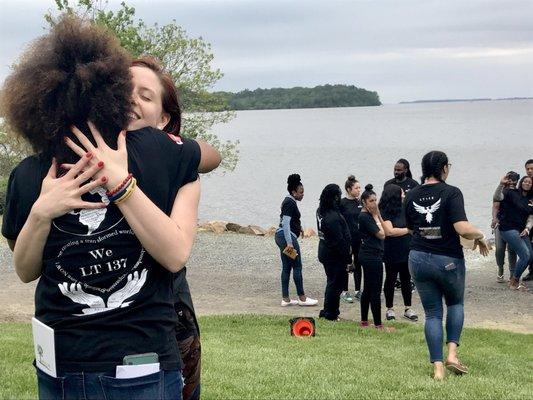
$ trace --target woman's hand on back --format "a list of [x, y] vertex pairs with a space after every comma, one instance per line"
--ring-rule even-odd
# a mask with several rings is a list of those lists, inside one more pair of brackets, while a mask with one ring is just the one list
[[57, 177], [57, 164], [54, 158], [52, 164], [47, 174], [42, 183], [41, 192], [37, 200], [32, 207], [32, 212], [43, 220], [50, 221], [75, 209], [93, 209], [106, 207], [105, 203], [100, 202], [94, 203], [81, 200], [82, 195], [104, 184], [107, 180], [105, 176], [101, 176], [100, 178], [84, 184], [87, 181], [92, 178], [101, 171], [101, 167], [97, 164], [89, 166], [90, 162], [93, 157], [91, 153], [85, 153], [77, 163], [62, 177]]
[[[121, 131], [117, 139], [117, 150], [112, 149], [107, 145], [99, 132], [89, 120], [88, 125], [92, 135], [98, 147], [95, 147], [92, 143], [77, 127], [72, 126], [71, 130], [78, 139], [83, 148], [79, 146], [71, 140], [67, 138], [65, 143], [77, 154], [83, 158], [86, 152], [90, 152], [93, 156], [89, 163], [93, 166], [102, 163], [101, 170], [96, 176], [97, 179], [103, 176], [107, 177], [106, 187], [111, 190], [121, 184], [128, 174], [128, 156], [126, 146], [126, 131]], [[65, 164], [63, 168], [70, 169], [72, 165]]]

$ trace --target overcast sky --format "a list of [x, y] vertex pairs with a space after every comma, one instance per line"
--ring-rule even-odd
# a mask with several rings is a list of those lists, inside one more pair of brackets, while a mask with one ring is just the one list
[[[158, 22], [163, 25], [174, 19], [192, 36], [201, 36], [211, 44], [215, 57], [215, 64], [225, 75], [213, 89], [235, 91], [245, 89], [303, 86], [312, 86], [329, 83], [351, 84], [378, 92], [384, 103], [421, 99], [533, 96], [533, 1], [508, 0], [462, 1], [447, 0], [437, 1], [423, 0], [327, 1], [227, 0], [210, 1], [130, 0], [126, 2], [136, 7], [137, 15], [149, 23]], [[9, 72], [9, 66], [29, 41], [43, 33], [44, 21], [42, 17], [48, 9], [56, 9], [53, 0], [0, 0], [0, 82]], [[109, 0], [109, 9], [117, 8], [120, 1]]]

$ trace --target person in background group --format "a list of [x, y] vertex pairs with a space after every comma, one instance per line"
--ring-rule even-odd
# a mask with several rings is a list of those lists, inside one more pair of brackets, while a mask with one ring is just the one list
[[394, 184], [402, 188], [402, 190], [406, 193], [414, 187], [418, 186], [418, 182], [412, 178], [412, 173], [410, 169], [410, 165], [408, 161], [402, 158], [397, 161], [394, 167], [394, 178], [391, 179], [385, 182], [384, 188], [390, 184]]
[[524, 290], [528, 289], [520, 280], [522, 274], [533, 259], [533, 250], [529, 235], [533, 226], [533, 207], [532, 192], [533, 178], [525, 176], [519, 181], [517, 189], [504, 188], [509, 184], [509, 175], [503, 177], [494, 194], [493, 201], [500, 201], [502, 209], [500, 215], [499, 228], [501, 236], [511, 249], [516, 252], [518, 259], [515, 267], [514, 274], [511, 278], [509, 285], [511, 289]]
[[[487, 256], [489, 248], [483, 233], [468, 222], [464, 207], [463, 195], [459, 189], [445, 183], [450, 171], [451, 166], [445, 153], [438, 151], [431, 151], [422, 158], [422, 184], [406, 194], [405, 205], [406, 225], [413, 235], [409, 257], [409, 269], [415, 281], [425, 313], [425, 336], [430, 355], [430, 361], [434, 367], [434, 380], [442, 380], [445, 376], [445, 366], [457, 374], [468, 373], [468, 368], [458, 360], [457, 351], [463, 326], [464, 316], [465, 263], [459, 236], [474, 240], [482, 255]], [[448, 354], [443, 365], [443, 297], [447, 307], [446, 330]]]
[[[287, 180], [287, 190], [289, 194], [283, 201], [281, 205], [280, 220], [279, 227], [276, 232], [275, 237], [275, 243], [279, 247], [282, 264], [281, 280], [282, 290], [282, 297], [281, 306], [284, 307], [293, 305], [308, 306], [315, 306], [319, 301], [306, 296], [304, 290], [302, 272], [302, 262], [300, 248], [298, 242], [298, 237], [302, 234], [301, 217], [296, 201], [301, 201], [304, 196], [304, 188], [299, 174], [290, 174]], [[293, 277], [297, 292], [298, 300], [291, 300], [289, 296], [289, 283], [291, 270], [293, 274]], [[283, 252], [288, 248], [296, 250], [297, 255], [294, 260]]]
[[[525, 165], [526, 175], [533, 179], [533, 159], [530, 159], [526, 161]], [[528, 281], [532, 279], [533, 267], [533, 260], [529, 265], [529, 270], [527, 274], [521, 279], [524, 281]], [[529, 235], [530, 241], [532, 244], [533, 242], [533, 230], [532, 230]]]
[[[509, 276], [509, 281], [514, 274], [517, 257], [516, 253], [511, 249], [503, 239], [500, 232], [499, 225], [500, 216], [503, 211], [502, 206], [500, 201], [493, 201], [493, 205], [492, 212], [493, 216], [491, 226], [493, 230], [495, 239], [495, 254], [496, 262], [498, 267], [497, 282], [501, 283], [505, 283], [504, 272], [505, 257], [506, 251], [508, 256]], [[509, 171], [506, 175], [508, 178], [506, 186], [507, 189], [516, 189], [516, 186], [520, 177], [519, 174], [513, 171]]]
[[318, 257], [319, 261], [323, 264], [327, 278], [324, 300], [324, 307], [320, 312], [319, 317], [335, 321], [339, 320], [339, 309], [340, 295], [343, 289], [345, 281], [347, 266], [352, 263], [351, 251], [350, 247], [351, 239], [349, 228], [347, 223], [339, 210], [340, 202], [342, 193], [339, 186], [335, 184], [329, 184], [323, 190], [320, 197], [320, 202], [316, 214], [318, 233], [319, 238]]
[[412, 321], [417, 321], [418, 317], [411, 307], [412, 294], [411, 285], [411, 277], [408, 267], [408, 258], [411, 239], [411, 236], [406, 226], [404, 213], [402, 207], [402, 201], [404, 197], [404, 192], [400, 187], [394, 184], [388, 184], [384, 189], [379, 202], [379, 209], [383, 220], [382, 224], [386, 237], [384, 243], [384, 258], [386, 274], [384, 286], [384, 293], [387, 307], [386, 316], [386, 320], [394, 320], [396, 316], [393, 308], [395, 285], [398, 274], [400, 278], [402, 295], [404, 303], [404, 317]]
[[349, 292], [349, 273], [346, 271], [343, 291], [341, 294], [341, 299], [351, 304], [354, 298], [360, 301], [361, 291], [362, 270], [358, 259], [358, 255], [361, 242], [358, 226], [358, 217], [362, 208], [359, 198], [361, 193], [361, 186], [354, 176], [350, 174], [345, 183], [346, 197], [342, 198], [340, 204], [340, 211], [345, 220], [348, 225], [351, 237], [351, 245], [353, 261], [353, 271], [355, 287], [354, 297]]
[[365, 186], [365, 190], [361, 196], [361, 200], [363, 207], [358, 219], [359, 223], [359, 230], [362, 242], [359, 253], [359, 261], [363, 269], [364, 284], [361, 299], [361, 319], [360, 326], [364, 328], [369, 326], [368, 315], [370, 307], [374, 320], [374, 324], [375, 328], [388, 331], [394, 330], [390, 328], [385, 329], [382, 323], [381, 310], [381, 293], [383, 282], [383, 242], [385, 238], [385, 234], [382, 224], [382, 219], [378, 207], [377, 196], [373, 190], [373, 186], [370, 184]]

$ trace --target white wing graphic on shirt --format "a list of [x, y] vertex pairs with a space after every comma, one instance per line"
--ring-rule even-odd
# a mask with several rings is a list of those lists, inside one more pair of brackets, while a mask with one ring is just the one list
[[433, 213], [434, 213], [440, 208], [441, 200], [440, 198], [439, 200], [432, 205], [427, 207], [421, 206], [419, 205], [415, 202], [413, 202], [414, 207], [417, 212], [423, 215], [425, 214], [426, 216], [425, 218], [428, 223], [431, 223], [433, 220]]
[[58, 285], [62, 294], [70, 298], [73, 302], [89, 306], [90, 307], [82, 309], [82, 314], [73, 314], [78, 316], [94, 314], [128, 306], [133, 302], [125, 302], [126, 299], [138, 293], [146, 282], [147, 272], [145, 268], [141, 273], [140, 278], [138, 270], [128, 275], [126, 285], [121, 289], [115, 292], [109, 297], [107, 307], [102, 297], [101, 297], [84, 292], [80, 283], [73, 283], [69, 285], [66, 281]]

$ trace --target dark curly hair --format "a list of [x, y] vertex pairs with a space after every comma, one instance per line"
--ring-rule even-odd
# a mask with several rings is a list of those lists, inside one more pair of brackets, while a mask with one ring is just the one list
[[287, 181], [287, 190], [291, 196], [293, 191], [297, 191], [298, 187], [303, 185], [301, 181], [301, 178], [299, 174], [292, 174], [288, 176]]
[[59, 162], [72, 161], [78, 159], [64, 143], [63, 136], [68, 136], [77, 141], [68, 128], [74, 124], [87, 133], [86, 121], [91, 120], [99, 130], [109, 146], [116, 147], [117, 134], [127, 126], [131, 103], [132, 84], [129, 69], [131, 59], [125, 50], [121, 48], [117, 39], [105, 30], [77, 17], [65, 13], [49, 33], [35, 40], [30, 47], [20, 58], [12, 73], [5, 81], [2, 92], [1, 107], [3, 116], [14, 132], [28, 141], [36, 153], [41, 153], [49, 157], [55, 156]]
[[384, 219], [388, 219], [393, 218], [401, 214], [402, 206], [402, 190], [400, 186], [394, 184], [390, 184], [385, 187], [379, 201], [379, 209], [382, 214]]
[[338, 209], [339, 204], [342, 193], [340, 187], [336, 184], [327, 184], [320, 195], [318, 212], [321, 216], [322, 214], [329, 210], [334, 210]]

